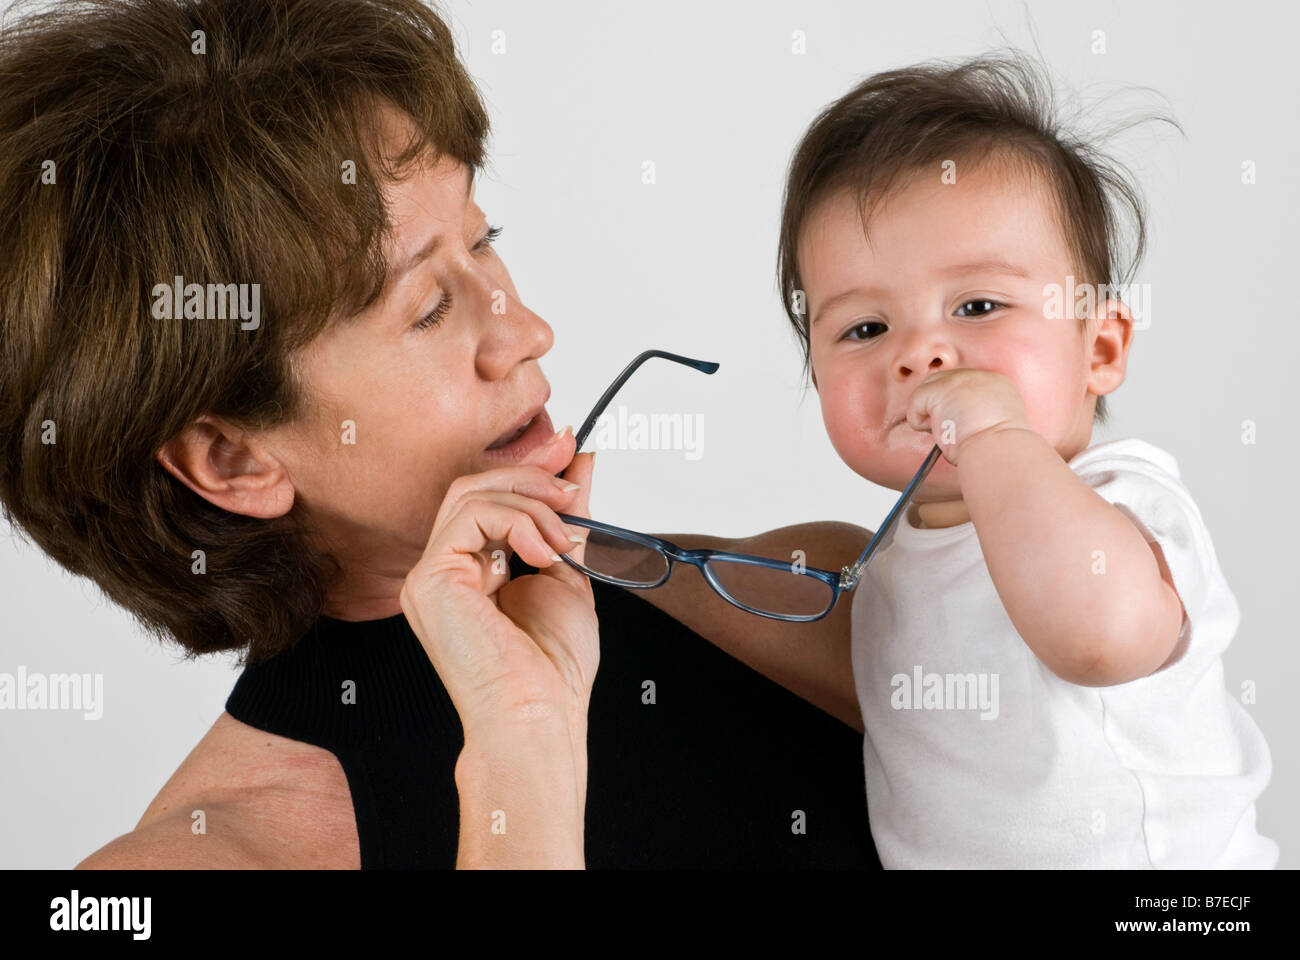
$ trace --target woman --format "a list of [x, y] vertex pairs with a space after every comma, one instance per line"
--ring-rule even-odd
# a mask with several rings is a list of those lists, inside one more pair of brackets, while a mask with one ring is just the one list
[[[183, 8], [172, 0], [34, 12], [9, 30], [0, 47], [0, 181], [14, 225], [1, 240], [0, 319], [3, 329], [0, 495], [11, 518], [49, 554], [194, 655], [238, 649], [248, 664], [223, 713], [129, 832], [84, 860], [82, 867], [876, 866], [863, 803], [857, 706], [848, 669], [847, 604], [819, 624], [784, 625], [743, 615], [691, 582], [636, 596], [588, 580], [555, 558], [584, 548], [555, 512], [587, 516], [593, 464], [565, 431], [553, 438], [539, 358], [552, 346], [552, 329], [521, 303], [474, 198], [473, 174], [483, 163], [488, 120], [442, 20], [414, 0], [228, 0]], [[677, 540], [781, 556], [814, 542], [808, 562], [828, 566], [856, 553], [866, 532], [820, 524], [729, 542], [700, 537]], [[844, 685], [827, 691], [777, 665], [776, 647], [793, 641], [843, 666]], [[708, 635], [770, 680], [709, 646], [682, 623]]]

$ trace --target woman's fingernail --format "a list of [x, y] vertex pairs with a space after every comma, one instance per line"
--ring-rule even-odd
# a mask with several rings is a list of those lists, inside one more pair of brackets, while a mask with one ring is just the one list
[[552, 437], [548, 443], [554, 444], [562, 438], [566, 432], [571, 434], [572, 430], [572, 425], [566, 425]]
[[575, 535], [570, 535], [569, 538], [571, 542], [578, 543], [582, 543], [586, 540], [583, 537]]
[[552, 554], [550, 558], [553, 562], [561, 562], [561, 557], [557, 554]]
[[578, 484], [557, 477], [552, 480], [563, 490], [568, 492], [577, 490], [581, 488]]

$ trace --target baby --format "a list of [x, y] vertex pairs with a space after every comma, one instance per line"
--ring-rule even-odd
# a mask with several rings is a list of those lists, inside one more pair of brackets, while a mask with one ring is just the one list
[[1104, 419], [1104, 397], [1123, 383], [1135, 316], [1112, 292], [1120, 207], [1135, 216], [1141, 257], [1143, 222], [1140, 195], [1093, 151], [1056, 135], [1042, 79], [1021, 57], [996, 56], [954, 65], [927, 65], [875, 75], [823, 111], [803, 138], [791, 163], [782, 221], [780, 279], [789, 317], [801, 340], [833, 447], [853, 471], [878, 484], [901, 491], [936, 442], [943, 453], [852, 597], [852, 668], [865, 729], [864, 759], [871, 830], [885, 867], [1274, 867], [1279, 847], [1256, 832], [1254, 802], [1272, 773], [1268, 746], [1246, 710], [1226, 692], [1220, 658], [1240, 620], [1203, 520], [1170, 455], [1138, 439], [1091, 443], [1093, 421]]

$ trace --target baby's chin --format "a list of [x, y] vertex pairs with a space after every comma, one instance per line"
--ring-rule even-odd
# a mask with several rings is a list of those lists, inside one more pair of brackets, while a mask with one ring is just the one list
[[[875, 484], [899, 491], [905, 488], [932, 450], [935, 442], [930, 434], [911, 430], [904, 424], [899, 424], [878, 444], [869, 446], [861, 445], [846, 462], [856, 473]], [[920, 488], [928, 493], [943, 496], [955, 483], [955, 468], [940, 456]]]

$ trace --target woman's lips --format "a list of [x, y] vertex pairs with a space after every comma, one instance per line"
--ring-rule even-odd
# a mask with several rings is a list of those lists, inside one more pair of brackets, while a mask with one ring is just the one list
[[532, 451], [551, 439], [555, 430], [547, 412], [544, 407], [532, 420], [522, 434], [512, 441], [501, 446], [487, 448], [482, 453], [486, 459], [499, 462], [517, 462], [523, 459]]

